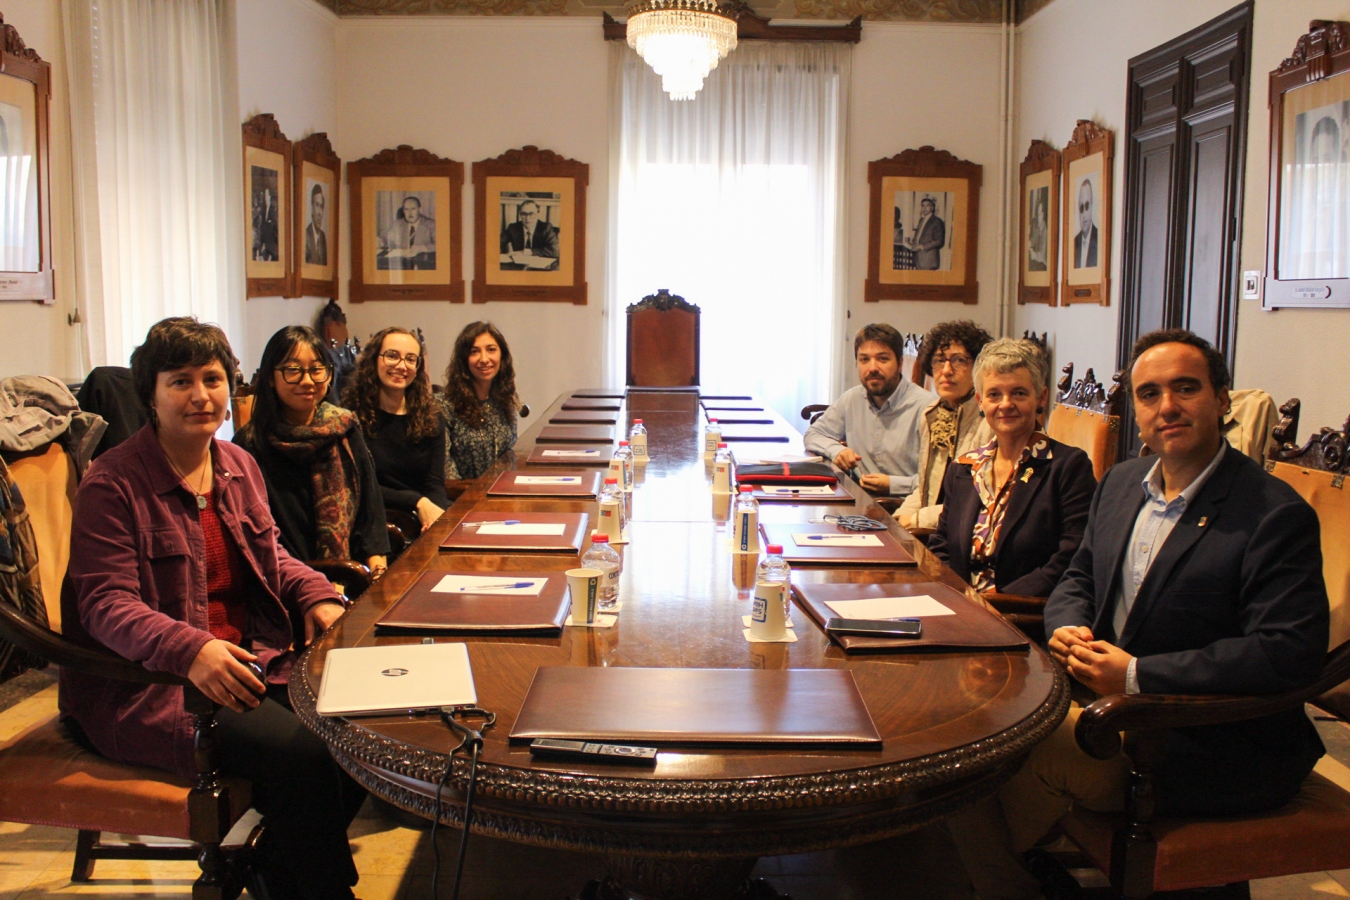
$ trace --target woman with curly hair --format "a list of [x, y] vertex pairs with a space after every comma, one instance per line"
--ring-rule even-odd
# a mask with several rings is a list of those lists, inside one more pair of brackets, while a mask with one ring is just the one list
[[493, 464], [500, 454], [514, 445], [517, 437], [517, 412], [520, 406], [515, 387], [515, 373], [509, 348], [503, 334], [490, 322], [472, 322], [463, 329], [456, 340], [446, 375], [445, 395], [442, 401], [446, 418], [446, 478], [451, 479], [476, 479]]
[[379, 332], [369, 340], [343, 393], [343, 405], [356, 414], [373, 460], [385, 508], [416, 513], [423, 530], [436, 520], [450, 503], [445, 489], [445, 432], [441, 407], [434, 400], [425, 362], [425, 348], [417, 336], [404, 328], [390, 327]]
[[236, 434], [234, 442], [249, 451], [258, 463], [283, 546], [298, 559], [352, 559], [366, 564], [374, 575], [383, 573], [389, 548], [384, 509], [374, 466], [354, 414], [326, 400], [334, 370], [318, 336], [306, 326], [287, 326], [275, 333], [264, 348], [258, 374], [253, 413], [248, 424]]

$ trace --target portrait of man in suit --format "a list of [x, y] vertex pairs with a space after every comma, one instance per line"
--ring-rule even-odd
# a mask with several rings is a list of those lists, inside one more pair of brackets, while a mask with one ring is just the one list
[[306, 228], [304, 261], [309, 265], [328, 266], [325, 221], [326, 198], [323, 185], [315, 181], [310, 191], [310, 221]]
[[[405, 193], [390, 223], [381, 230], [381, 249], [377, 259], [377, 269], [434, 270], [436, 266], [436, 224], [430, 206], [424, 208], [422, 193], [430, 203], [435, 197], [428, 192]], [[385, 196], [396, 192], [377, 192], [377, 216]]]
[[250, 176], [252, 220], [252, 260], [257, 261], [279, 261], [278, 197], [278, 171], [261, 166], [251, 166]]
[[556, 270], [559, 264], [558, 231], [541, 216], [541, 205], [533, 199], [526, 199], [516, 207], [516, 221], [504, 226], [500, 240], [501, 265], [503, 269], [512, 270], [527, 269]]
[[915, 226], [913, 235], [907, 240], [907, 244], [915, 253], [914, 267], [919, 270], [936, 270], [941, 268], [941, 250], [946, 242], [946, 225], [943, 219], [936, 215], [936, 201], [930, 196], [924, 196], [920, 204], [920, 214]]
[[1031, 272], [1046, 272], [1048, 257], [1047, 253], [1049, 187], [1037, 187], [1030, 191], [1030, 204], [1027, 270]]
[[1073, 268], [1095, 268], [1098, 264], [1098, 229], [1094, 222], [1095, 217], [1093, 184], [1089, 177], [1085, 177], [1081, 180], [1077, 193], [1077, 207], [1079, 228], [1074, 240]]

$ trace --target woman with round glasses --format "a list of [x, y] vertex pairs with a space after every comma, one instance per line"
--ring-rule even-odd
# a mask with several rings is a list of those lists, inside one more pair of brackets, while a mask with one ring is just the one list
[[920, 427], [919, 471], [915, 489], [897, 510], [896, 517], [903, 528], [935, 529], [942, 510], [941, 485], [948, 466], [952, 460], [992, 439], [993, 433], [981, 416], [974, 389], [973, 362], [992, 337], [982, 328], [969, 319], [937, 324], [924, 338], [920, 353], [922, 372], [933, 379], [932, 389], [939, 397], [924, 409]]
[[391, 327], [376, 333], [367, 344], [343, 393], [343, 404], [356, 414], [371, 453], [386, 510], [395, 509], [415, 513], [424, 529], [434, 522], [449, 504], [445, 486], [445, 431], [441, 406], [434, 400], [424, 360], [425, 349], [418, 337], [406, 329]]
[[502, 333], [490, 322], [473, 322], [466, 326], [457, 337], [446, 373], [445, 395], [442, 401], [446, 414], [447, 444], [446, 477], [450, 479], [473, 479], [484, 473], [501, 454], [513, 446], [517, 437], [517, 415], [520, 405], [515, 388], [514, 368], [509, 348]]
[[374, 576], [383, 573], [389, 548], [384, 509], [374, 466], [354, 414], [327, 401], [333, 369], [318, 336], [306, 326], [287, 326], [274, 334], [263, 351], [251, 420], [235, 437], [235, 442], [250, 451], [257, 461], [267, 487], [269, 503], [287, 551], [301, 559], [349, 558], [366, 564]]

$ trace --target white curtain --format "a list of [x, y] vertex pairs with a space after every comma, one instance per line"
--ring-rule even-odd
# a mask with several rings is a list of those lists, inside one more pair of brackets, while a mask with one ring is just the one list
[[220, 324], [231, 335], [241, 334], [243, 283], [241, 188], [242, 153], [237, 101], [233, 0], [63, 0], [66, 57], [70, 62], [72, 160], [76, 214], [77, 293], [84, 320], [85, 365], [125, 365], [151, 324], [169, 315], [189, 315]]
[[801, 44], [745, 41], [715, 69], [693, 101], [671, 101], [662, 91], [659, 77], [625, 44], [614, 41], [611, 60], [611, 191], [608, 291], [607, 378], [621, 384], [625, 371], [625, 307], [664, 287], [701, 308], [701, 384], [706, 389], [734, 389], [758, 394], [795, 425], [802, 406], [831, 398], [844, 305], [843, 248], [845, 143], [851, 47], [839, 44]]

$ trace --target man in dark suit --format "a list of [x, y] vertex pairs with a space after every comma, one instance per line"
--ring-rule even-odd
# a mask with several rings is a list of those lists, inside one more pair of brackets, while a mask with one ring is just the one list
[[1098, 230], [1093, 221], [1093, 189], [1090, 181], [1085, 177], [1080, 184], [1077, 198], [1080, 227], [1074, 239], [1074, 247], [1073, 268], [1092, 268], [1098, 266]]
[[326, 231], [324, 226], [325, 198], [322, 185], [316, 183], [311, 192], [311, 222], [306, 228], [305, 255], [304, 259], [307, 264], [322, 266], [327, 266]]
[[924, 197], [921, 201], [921, 215], [916, 225], [914, 235], [908, 243], [915, 252], [915, 268], [919, 270], [937, 270], [940, 266], [940, 252], [945, 243], [945, 222], [935, 215], [936, 205], [932, 197]]
[[510, 262], [532, 268], [556, 269], [558, 265], [558, 240], [556, 228], [541, 219], [539, 206], [534, 200], [525, 200], [517, 209], [518, 220], [506, 226], [501, 235], [501, 253], [510, 257]]
[[[1107, 473], [1097, 491], [1081, 546], [1045, 608], [1050, 653], [1068, 668], [1069, 674], [1099, 695], [1130, 693], [1195, 694], [1272, 694], [1306, 686], [1319, 676], [1327, 648], [1329, 620], [1317, 515], [1294, 491], [1224, 441], [1219, 426], [1229, 406], [1227, 369], [1222, 356], [1201, 338], [1180, 329], [1145, 334], [1134, 347], [1130, 386], [1141, 437], [1156, 456], [1122, 462]], [[981, 899], [1034, 897], [1043, 890], [1014, 854], [1030, 849], [1073, 804], [1101, 811], [1121, 810], [1130, 764], [1124, 754], [1102, 762], [1078, 749], [1072, 733], [1080, 710], [1075, 707], [1055, 734], [1033, 750], [1023, 767], [995, 798], [952, 818], [952, 832]], [[1325, 749], [1302, 708], [1244, 722], [1179, 729], [1167, 734], [1168, 755], [1157, 771], [1157, 810], [1164, 815], [1230, 815], [1273, 808], [1288, 803]]]

